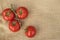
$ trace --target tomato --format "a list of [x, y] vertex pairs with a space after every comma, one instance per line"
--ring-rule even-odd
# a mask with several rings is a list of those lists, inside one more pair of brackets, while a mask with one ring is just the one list
[[9, 24], [9, 28], [12, 32], [16, 32], [19, 31], [20, 27], [21, 27], [21, 23], [20, 23], [16, 20], [12, 20], [14, 21], [10, 21]]
[[17, 8], [16, 12], [19, 18], [21, 19], [25, 19], [28, 15], [28, 10], [24, 7], [20, 7], [18, 8]]
[[36, 28], [33, 26], [28, 26], [26, 30], [25, 35], [30, 38], [35, 36], [36, 34]]
[[15, 15], [14, 16], [14, 12], [9, 8], [5, 8], [7, 9], [3, 10], [2, 15], [5, 20], [9, 21], [13, 20]]

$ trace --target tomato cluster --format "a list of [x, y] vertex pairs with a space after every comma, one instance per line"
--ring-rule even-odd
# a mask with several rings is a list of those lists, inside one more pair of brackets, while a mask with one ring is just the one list
[[[2, 15], [4, 20], [8, 21], [9, 22], [8, 26], [9, 24], [9, 28], [12, 32], [16, 32], [20, 30], [21, 26], [22, 23], [18, 21], [20, 20], [16, 20], [16, 16], [18, 19], [23, 19], [27, 18], [28, 14], [28, 12], [27, 8], [23, 7], [18, 7], [15, 11], [15, 13], [12, 9], [11, 11], [11, 8], [7, 8], [2, 11]], [[29, 26], [26, 28], [26, 32], [25, 33], [27, 37], [31, 37], [35, 36], [36, 32], [36, 28], [35, 30], [34, 26]]]
[[[7, 8], [3, 10], [2, 15], [4, 19], [4, 20], [9, 21], [9, 29], [14, 32], [18, 31], [20, 29], [21, 25], [21, 24], [22, 23], [18, 22], [19, 21], [14, 18], [17, 17], [20, 19], [25, 19], [28, 15], [28, 10], [24, 7], [20, 7], [16, 9], [16, 11], [15, 13], [12, 9], [11, 11], [11, 8]], [[15, 15], [16, 14], [18, 15]]]

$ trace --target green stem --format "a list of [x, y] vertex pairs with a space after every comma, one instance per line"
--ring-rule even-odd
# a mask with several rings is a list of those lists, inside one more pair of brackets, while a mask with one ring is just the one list
[[11, 5], [11, 9], [15, 14], [16, 12], [14, 8], [12, 3]]
[[18, 18], [18, 17], [14, 8], [13, 4], [11, 4], [11, 9], [15, 14], [16, 18]]

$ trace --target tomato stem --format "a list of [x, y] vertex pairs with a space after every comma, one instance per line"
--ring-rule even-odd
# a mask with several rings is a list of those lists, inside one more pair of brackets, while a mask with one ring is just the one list
[[[15, 14], [16, 17], [14, 18], [20, 22], [20, 19], [18, 17], [14, 8], [15, 6], [14, 7], [12, 3], [11, 5], [11, 9]], [[21, 13], [22, 13], [22, 12], [21, 11]], [[14, 24], [13, 23], [13, 25], [14, 25]]]
[[11, 4], [11, 9], [15, 14], [16, 18], [15, 19], [19, 18], [18, 17], [14, 8], [15, 6], [13, 8], [13, 4]]
[[16, 12], [14, 8], [12, 3], [11, 5], [11, 9], [15, 14]]
[[25, 31], [26, 32], [29, 30], [26, 28]]

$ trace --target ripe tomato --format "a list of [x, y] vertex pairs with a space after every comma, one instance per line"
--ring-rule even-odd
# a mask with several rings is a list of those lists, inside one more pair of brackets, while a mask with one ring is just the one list
[[28, 26], [28, 28], [27, 28], [25, 33], [27, 37], [29, 37], [30, 38], [35, 36], [36, 34], [36, 30], [34, 26]]
[[20, 7], [18, 8], [17, 8], [16, 12], [19, 18], [21, 19], [25, 19], [28, 15], [28, 10], [24, 7]]
[[7, 9], [3, 10], [2, 15], [5, 20], [10, 21], [14, 19], [14, 15], [15, 17], [13, 10], [12, 12], [10, 8], [5, 8]]
[[20, 27], [21, 27], [21, 23], [20, 23], [16, 20], [12, 20], [14, 21], [10, 21], [9, 24], [9, 28], [12, 32], [16, 32], [19, 31]]

